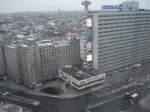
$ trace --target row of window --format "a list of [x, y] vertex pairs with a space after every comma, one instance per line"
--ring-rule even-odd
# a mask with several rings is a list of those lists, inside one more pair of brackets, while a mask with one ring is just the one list
[[99, 56], [99, 61], [103, 62], [103, 63], [115, 61], [128, 60], [131, 58], [131, 59], [134, 58], [136, 59], [136, 57], [142, 57], [147, 56], [147, 58], [150, 54], [150, 52], [146, 52], [149, 50], [144, 50], [142, 51], [134, 53], [136, 54], [130, 53], [126, 52], [128, 53], [117, 54], [111, 55], [107, 55]]
[[79, 87], [83, 87], [97, 82], [104, 81], [104, 78], [100, 79], [97, 80], [92, 82], [88, 82], [84, 84], [80, 85], [75, 84], [77, 83], [72, 82], [73, 86], [74, 84], [75, 86], [81, 88]]
[[146, 57], [142, 56], [144, 57], [140, 57], [128, 58], [128, 60], [126, 59], [122, 61], [117, 61], [119, 62], [116, 61], [111, 63], [111, 62], [106, 64], [105, 62], [105, 64], [100, 62], [100, 60], [98, 64], [99, 64], [99, 69], [101, 69], [105, 71], [107, 71], [111, 69], [116, 69], [120, 67], [131, 65], [131, 64], [140, 62], [145, 60], [149, 60], [150, 58], [149, 57], [150, 55]]
[[143, 47], [146, 46], [147, 48], [150, 44], [149, 42], [150, 40], [148, 42], [144, 42], [141, 44], [142, 43], [138, 44], [131, 43], [123, 44], [118, 44], [110, 45], [102, 46], [98, 46], [98, 49], [102, 51], [103, 50], [108, 51], [106, 50], [111, 50], [124, 48], [128, 48], [132, 49], [134, 47]]
[[130, 23], [126, 24], [112, 25], [111, 24], [109, 25], [103, 26], [99, 26], [98, 30], [101, 31], [105, 30], [106, 29], [110, 29], [108, 30], [112, 29], [115, 30], [113, 29], [118, 29], [123, 28], [121, 29], [130, 28], [140, 29], [143, 28], [150, 28], [150, 21], [147, 23], [142, 24], [144, 23], [134, 23], [128, 24]]
[[[110, 32], [111, 33], [112, 32], [138, 31], [139, 32], [143, 30], [146, 31], [146, 30], [149, 31], [150, 30], [150, 27], [149, 26], [148, 27], [137, 27], [137, 28], [130, 28], [130, 27], [126, 27], [126, 28], [125, 27], [122, 28], [122, 27], [119, 29], [118, 27], [117, 29], [111, 29], [109, 28], [109, 30], [105, 30], [105, 31], [104, 30], [103, 31], [102, 30], [98, 32], [99, 34], [109, 33]], [[142, 30], [141, 30], [142, 29]]]
[[146, 43], [150, 41], [149, 37], [150, 35], [150, 34], [145, 36], [140, 37], [134, 36], [130, 38], [126, 37], [128, 38], [125, 38], [121, 37], [116, 39], [112, 39], [102, 40], [104, 41], [100, 40], [98, 43], [99, 46], [104, 46], [102, 45], [106, 46], [109, 46], [115, 44], [115, 45], [120, 44], [128, 44], [129, 43], [138, 44], [142, 43], [140, 44], [145, 44], [146, 41]]
[[106, 21], [102, 22], [99, 22], [98, 25], [100, 27], [104, 27], [105, 26], [106, 28], [107, 24], [109, 26], [114, 25], [112, 26], [116, 25], [120, 26], [118, 25], [130, 25], [131, 24], [135, 26], [138, 25], [147, 25], [150, 21], [150, 20], [146, 20], [144, 21], [114, 21], [104, 22]]
[[[140, 16], [145, 16], [150, 15], [150, 12], [140, 13], [135, 13], [134, 11], [134, 14], [131, 14], [120, 12], [120, 14], [110, 15], [100, 15], [97, 17], [101, 17], [99, 18], [104, 17], [113, 17], [124, 16], [122, 17], [127, 16], [135, 16], [133, 17]], [[112, 11], [112, 13], [113, 13], [113, 12]]]
[[150, 16], [143, 16], [145, 17], [142, 16], [140, 17], [121, 17], [111, 18], [113, 17], [109, 18], [100, 18], [98, 19], [99, 23], [101, 21], [107, 21], [120, 20], [139, 20], [139, 18], [142, 22], [143, 21], [147, 19], [150, 19]]
[[101, 37], [106, 38], [108, 36], [115, 36], [120, 35], [121, 36], [125, 34], [125, 35], [130, 33], [131, 34], [137, 35], [142, 32], [143, 33], [150, 33], [150, 30], [148, 29], [142, 29], [139, 31], [135, 31], [125, 30], [121, 32], [122, 31], [118, 32], [112, 32], [103, 34], [99, 33], [99, 38], [103, 38]]
[[149, 51], [150, 44], [149, 46], [137, 47], [130, 48], [130, 47], [125, 48], [121, 49], [120, 48], [116, 49], [108, 50], [102, 50], [101, 48], [100, 52], [101, 51], [99, 55], [100, 56], [104, 56], [116, 54], [116, 55], [123, 54], [134, 54], [140, 51], [145, 51], [143, 50], [148, 51]]
[[140, 32], [136, 35], [131, 33], [127, 33], [127, 34], [120, 36], [121, 35], [116, 35], [112, 36], [112, 35], [102, 38], [104, 37], [99, 37], [99, 42], [111, 41], [116, 40], [114, 41], [119, 40], [131, 39], [135, 39], [142, 38], [146, 37], [146, 38], [150, 36], [150, 33]]

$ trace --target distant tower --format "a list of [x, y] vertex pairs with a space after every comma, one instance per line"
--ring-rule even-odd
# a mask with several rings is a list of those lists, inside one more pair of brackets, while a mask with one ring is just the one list
[[89, 10], [88, 6], [91, 5], [91, 2], [86, 0], [82, 2], [82, 4], [84, 7], [84, 11], [87, 13]]
[[61, 14], [61, 9], [59, 7], [58, 14]]

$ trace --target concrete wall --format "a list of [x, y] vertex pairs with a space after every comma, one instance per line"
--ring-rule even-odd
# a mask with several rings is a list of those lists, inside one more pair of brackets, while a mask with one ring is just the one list
[[98, 49], [99, 51], [98, 46], [98, 14], [94, 14], [93, 17], [93, 36], [92, 41], [93, 39], [92, 43], [93, 41], [93, 66], [95, 69], [99, 69], [98, 64], [98, 52], [99, 54]]

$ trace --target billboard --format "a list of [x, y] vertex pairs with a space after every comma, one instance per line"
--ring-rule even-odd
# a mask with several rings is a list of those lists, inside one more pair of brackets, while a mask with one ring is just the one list
[[91, 18], [87, 18], [86, 21], [86, 27], [89, 27], [87, 28], [92, 27], [92, 19]]
[[92, 43], [88, 42], [90, 43], [87, 43], [87, 52], [92, 50]]
[[91, 62], [92, 60], [92, 54], [87, 54], [87, 62]]

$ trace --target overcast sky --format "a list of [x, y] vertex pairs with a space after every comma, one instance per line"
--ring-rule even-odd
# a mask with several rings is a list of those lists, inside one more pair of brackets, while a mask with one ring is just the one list
[[[81, 5], [81, 1], [83, 0], [0, 0], [0, 13], [15, 12], [33, 11], [55, 11], [59, 9], [60, 7], [63, 10], [81, 10], [84, 8]], [[102, 4], [116, 4], [120, 3], [124, 1], [127, 1], [125, 0], [89, 0], [92, 2], [92, 6], [91, 4], [90, 9], [97, 10], [95, 9], [100, 9]], [[141, 8], [145, 8], [150, 9], [150, 0], [136, 0], [140, 2], [140, 6]]]

